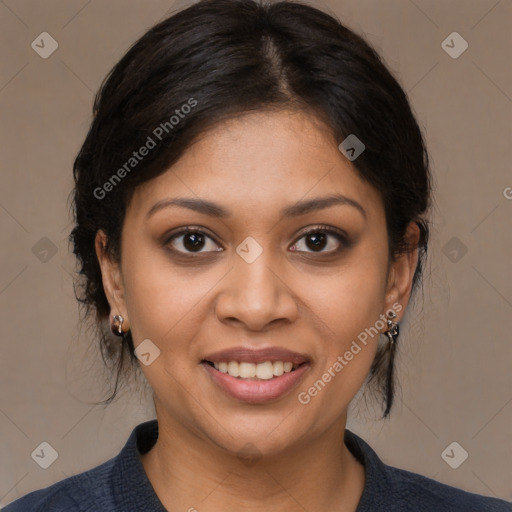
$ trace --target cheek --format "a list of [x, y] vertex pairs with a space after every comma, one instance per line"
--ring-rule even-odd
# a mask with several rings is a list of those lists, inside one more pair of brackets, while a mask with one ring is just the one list
[[[212, 287], [207, 279], [198, 279], [198, 273], [202, 272], [196, 269], [184, 270], [171, 265], [164, 252], [151, 247], [145, 248], [142, 244], [137, 247], [126, 244], [123, 260], [125, 299], [135, 345], [146, 337], [152, 339], [161, 349], [172, 343], [173, 348], [177, 349], [186, 329], [197, 325], [192, 319], [197, 306]], [[194, 333], [188, 333], [189, 338]]]
[[309, 286], [307, 290], [314, 290], [313, 294], [308, 292], [309, 299], [314, 301], [316, 309], [321, 317], [331, 326], [331, 334], [339, 340], [349, 341], [366, 328], [374, 325], [383, 311], [386, 285], [386, 262], [377, 256], [375, 250], [371, 251], [360, 251], [337, 273], [328, 279], [324, 279], [320, 287]]
[[386, 277], [386, 264], [375, 250], [364, 251], [334, 277], [325, 281], [323, 287], [316, 288], [313, 296], [308, 296], [314, 301], [318, 316], [329, 326], [328, 337], [323, 344], [317, 367], [308, 380], [307, 386], [299, 391], [305, 391], [308, 396], [302, 396], [305, 401], [318, 396], [317, 407], [330, 411], [335, 414], [351, 400], [363, 383], [374, 359], [382, 328], [384, 324], [380, 317], [383, 313]]

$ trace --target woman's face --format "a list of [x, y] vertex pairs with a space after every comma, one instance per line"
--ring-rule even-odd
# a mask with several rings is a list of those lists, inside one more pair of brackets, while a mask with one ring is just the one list
[[[385, 331], [382, 314], [391, 308], [398, 312], [407, 302], [416, 259], [404, 257], [393, 264], [389, 263], [385, 212], [377, 190], [361, 180], [325, 128], [302, 112], [259, 112], [225, 122], [205, 134], [163, 175], [138, 187], [129, 205], [123, 227], [120, 267], [102, 257], [102, 272], [113, 314], [123, 314], [132, 333], [135, 345], [143, 354], [141, 367], [154, 392], [159, 422], [168, 422], [199, 439], [236, 453], [250, 442], [260, 454], [275, 453], [301, 445], [344, 422], [347, 407], [368, 374], [379, 338], [375, 331]], [[230, 372], [257, 370], [260, 379], [230, 376], [223, 363], [229, 363]], [[290, 373], [280, 361], [302, 365]], [[175, 199], [188, 199], [189, 207], [170, 204]], [[215, 204], [215, 209], [198, 205], [203, 201]], [[187, 226], [201, 233], [181, 233]], [[234, 353], [214, 355], [227, 349]], [[325, 197], [339, 200], [323, 203]]]

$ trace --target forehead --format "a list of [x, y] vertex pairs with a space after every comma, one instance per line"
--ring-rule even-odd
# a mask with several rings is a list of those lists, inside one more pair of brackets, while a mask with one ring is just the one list
[[330, 130], [317, 119], [306, 113], [290, 111], [266, 112], [251, 113], [219, 123], [199, 137], [170, 169], [158, 177], [139, 186], [133, 197], [131, 209], [141, 212], [148, 209], [157, 202], [170, 197], [183, 197], [207, 199], [226, 206], [226, 210], [238, 213], [264, 210], [268, 212], [281, 211], [284, 206], [298, 201], [331, 194], [342, 194], [364, 205], [370, 215], [383, 215], [383, 210], [379, 193], [370, 185], [361, 179], [352, 163], [342, 155]]

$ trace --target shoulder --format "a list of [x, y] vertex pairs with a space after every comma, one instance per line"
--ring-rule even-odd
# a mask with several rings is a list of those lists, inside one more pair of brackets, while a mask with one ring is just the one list
[[403, 503], [405, 510], [415, 510], [419, 512], [427, 512], [431, 511], [442, 512], [468, 512], [472, 511], [479, 512], [512, 512], [512, 504], [505, 501], [468, 492], [436, 481], [421, 475], [389, 466], [385, 466], [390, 482], [390, 498], [397, 503]]
[[0, 512], [45, 512], [49, 511], [56, 512], [83, 512], [97, 510], [99, 505], [108, 500], [108, 489], [106, 484], [110, 470], [114, 462], [114, 458], [89, 470], [67, 478], [42, 489], [31, 492], [4, 507]]
[[158, 436], [158, 424], [156, 420], [151, 420], [135, 426], [124, 446], [116, 456], [93, 468], [60, 481], [46, 488], [34, 491], [22, 497], [3, 508], [1, 512], [91, 512], [121, 510], [152, 510], [165, 511], [153, 490], [139, 458], [139, 453], [147, 451], [154, 443]]
[[372, 512], [393, 510], [397, 512], [414, 510], [416, 512], [512, 512], [512, 504], [503, 500], [474, 494], [436, 481], [421, 475], [384, 464], [370, 446], [358, 436], [347, 430], [345, 434], [345, 443], [354, 456], [364, 465], [366, 477], [365, 487], [357, 512]]
[[2, 509], [2, 512], [32, 512], [55, 511], [78, 512], [82, 510], [77, 502], [71, 497], [63, 486], [59, 482], [47, 488], [34, 491], [12, 502]]

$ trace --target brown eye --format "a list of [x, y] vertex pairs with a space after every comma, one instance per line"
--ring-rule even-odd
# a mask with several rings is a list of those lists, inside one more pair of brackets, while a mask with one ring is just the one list
[[181, 253], [189, 253], [212, 252], [223, 250], [218, 247], [214, 240], [205, 233], [199, 230], [188, 228], [174, 234], [167, 240], [166, 245], [171, 245], [173, 249]]
[[323, 227], [316, 227], [309, 230], [301, 236], [301, 238], [292, 246], [300, 248], [291, 249], [297, 252], [329, 253], [338, 251], [346, 245], [346, 237], [341, 233], [331, 228]]

